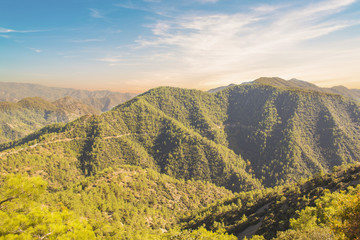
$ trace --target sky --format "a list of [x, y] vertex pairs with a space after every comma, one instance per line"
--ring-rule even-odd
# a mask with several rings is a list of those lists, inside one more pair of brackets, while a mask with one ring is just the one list
[[265, 0], [30, 0], [0, 0], [0, 81], [35, 83], [51, 86], [87, 89], [105, 89], [115, 91], [139, 93], [158, 86], [173, 86], [205, 90], [233, 83], [237, 84], [254, 80], [260, 77], [280, 77], [286, 79], [295, 78], [311, 82], [323, 87], [343, 85], [349, 88], [360, 88], [360, 0], [297, 0], [291, 1], [277, 0], [273, 1]]

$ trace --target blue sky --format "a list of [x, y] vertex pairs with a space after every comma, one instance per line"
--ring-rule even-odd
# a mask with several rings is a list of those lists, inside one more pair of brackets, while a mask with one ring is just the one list
[[30, 82], [54, 86], [121, 91], [141, 92], [151, 88], [163, 85], [202, 89], [206, 90], [218, 86], [249, 81], [264, 76], [278, 76], [286, 79], [295, 78], [309, 81], [322, 86], [344, 85], [348, 87], [360, 88], [360, 2], [356, 0], [287, 1], [181, 0], [145, 0], [141, 1], [125, 0], [0, 0], [0, 81]]

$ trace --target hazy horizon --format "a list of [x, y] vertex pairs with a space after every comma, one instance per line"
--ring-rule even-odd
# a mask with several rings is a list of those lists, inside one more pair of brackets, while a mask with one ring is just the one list
[[[26, 82], [8, 82], [4, 81], [3, 83], [9, 83], [28, 84], [32, 84], [39, 85], [47, 87], [64, 88], [66, 88], [78, 90], [99, 91], [108, 91], [126, 93], [131, 93], [140, 94], [145, 92], [151, 89], [161, 87], [168, 87], [166, 86], [175, 87], [179, 87], [177, 86], [164, 85], [154, 86], [152, 87], [147, 89], [136, 91], [124, 91], [123, 89], [119, 89], [119, 90], [108, 88], [110, 89], [102, 88], [86, 88], [86, 86], [73, 87], [69, 86], [61, 86], [51, 85], [46, 83]], [[236, 85], [240, 84], [249, 83], [259, 79], [259, 78], [253, 80], [238, 82], [240, 83], [231, 83], [226, 85], [222, 85], [216, 86], [212, 88], [204, 89], [188, 87], [182, 87], [184, 88], [191, 89], [195, 89], [199, 90], [206, 91], [218, 88], [219, 87], [224, 87], [232, 84], [236, 84]], [[342, 85], [326, 86], [325, 87], [318, 84], [312, 83], [313, 84], [314, 84], [319, 87], [330, 88], [334, 87], [343, 86], [349, 89], [360, 89], [360, 88], [353, 88]], [[293, 79], [311, 83], [307, 81], [294, 78], [292, 79], [284, 79], [282, 80], [288, 81]], [[263, 78], [278, 78], [276, 77], [260, 77]]]
[[252, 81], [260, 77], [274, 76], [286, 79], [296, 78], [313, 83], [321, 87], [330, 87], [340, 85], [350, 88], [360, 88], [360, 71], [358, 66], [360, 62], [360, 0], [287, 1], [281, 0], [274, 1], [196, 0], [187, 0], [172, 2], [161, 0], [124, 0], [114, 1], [110, 0], [48, 1], [3, 0], [0, 4], [0, 82], [15, 82], [32, 83], [55, 87], [140, 93], [157, 86], [171, 86], [206, 90], [226, 85]]

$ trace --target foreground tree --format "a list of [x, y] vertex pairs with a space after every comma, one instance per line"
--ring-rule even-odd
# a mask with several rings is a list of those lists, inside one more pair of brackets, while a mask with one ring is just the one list
[[[301, 211], [297, 219], [291, 219], [290, 222], [293, 229], [285, 232], [280, 232], [277, 239], [304, 239], [301, 237], [311, 235], [313, 239], [341, 239], [345, 240], [350, 239], [360, 239], [360, 184], [356, 188], [350, 187], [345, 191], [330, 193], [329, 191], [322, 197], [316, 201], [316, 207], [307, 207]], [[315, 238], [314, 236], [319, 236], [319, 238]]]
[[0, 239], [95, 239], [95, 235], [85, 219], [79, 219], [75, 214], [68, 210], [61, 204], [45, 204], [45, 199], [47, 183], [41, 177], [30, 177], [19, 175], [9, 175], [3, 181], [0, 187]]

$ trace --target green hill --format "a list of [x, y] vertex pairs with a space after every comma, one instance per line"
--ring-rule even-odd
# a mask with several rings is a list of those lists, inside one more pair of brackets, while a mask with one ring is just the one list
[[257, 188], [261, 186], [245, 169], [246, 163], [231, 150], [202, 136], [198, 133], [186, 127], [178, 121], [168, 116], [154, 107], [141, 97], [139, 97], [108, 112], [99, 116], [83, 117], [66, 125], [49, 126], [21, 140], [3, 146], [7, 150], [0, 153], [3, 159], [1, 168], [8, 172], [18, 171], [23, 172], [30, 168], [32, 172], [42, 171], [47, 175], [52, 176], [54, 183], [62, 185], [68, 182], [77, 180], [81, 177], [94, 175], [103, 169], [127, 164], [150, 168], [169, 175], [179, 179], [191, 179], [209, 181], [236, 191], [247, 189]]
[[50, 102], [38, 97], [26, 98], [16, 103], [6, 102], [0, 102], [0, 143], [15, 140], [25, 136], [49, 124], [63, 122], [65, 123], [71, 121], [84, 115], [88, 115], [99, 114], [99, 111], [70, 97], [60, 99], [54, 102]]
[[198, 91], [170, 88], [159, 88], [146, 93], [141, 96], [158, 109], [181, 122], [187, 127], [207, 138], [232, 150], [244, 159], [248, 160], [247, 169], [252, 172], [267, 186], [272, 186], [303, 177], [308, 177], [318, 171], [328, 171], [334, 166], [360, 160], [360, 140], [359, 136], [360, 124], [360, 111], [359, 104], [349, 99], [336, 95], [307, 90], [284, 88], [255, 83], [229, 87], [214, 94], [210, 94]]
[[313, 173], [319, 171], [327, 172], [334, 166], [360, 160], [360, 140], [359, 136], [360, 124], [360, 111], [359, 104], [341, 96], [310, 91], [286, 89], [263, 85], [252, 84], [230, 88], [217, 94], [228, 96], [227, 119], [224, 123], [229, 147], [244, 158], [249, 160], [256, 177], [264, 180], [264, 185], [271, 186], [304, 177], [309, 177]]
[[[24, 139], [2, 147], [5, 161], [16, 162], [23, 155], [20, 165], [26, 168], [27, 159], [61, 158], [65, 162], [74, 164], [69, 171], [75, 171], [74, 176], [68, 176], [68, 180], [78, 175], [88, 176], [109, 167], [127, 164], [150, 168], [177, 178], [192, 179], [209, 181], [235, 191], [261, 187], [257, 179], [260, 179], [266, 187], [293, 181], [302, 177], [309, 177], [314, 173], [320, 171], [327, 172], [334, 166], [357, 161], [360, 157], [360, 109], [357, 103], [338, 95], [321, 93], [314, 91], [282, 88], [261, 84], [246, 84], [228, 88], [214, 94], [193, 90], [165, 87], [151, 90], [99, 116], [81, 118], [64, 126], [46, 128]], [[40, 161], [34, 161], [32, 168], [44, 169]]]

